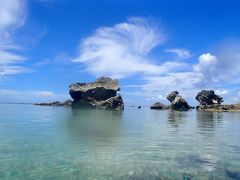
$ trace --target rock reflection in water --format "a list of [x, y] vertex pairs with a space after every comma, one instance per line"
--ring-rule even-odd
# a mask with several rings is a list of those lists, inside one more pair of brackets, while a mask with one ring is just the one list
[[121, 121], [121, 117], [123, 112], [119, 111], [103, 110], [87, 108], [83, 109], [79, 108], [73, 108], [72, 110], [72, 114], [67, 121], [68, 123], [68, 127], [72, 135], [77, 138], [86, 137], [111, 137], [118, 136]]
[[184, 119], [186, 118], [186, 113], [188, 112], [182, 111], [169, 111], [168, 114], [168, 122], [174, 127], [178, 127], [179, 125], [184, 123]]
[[217, 125], [220, 125], [223, 118], [223, 114], [220, 112], [199, 112], [201, 111], [197, 112], [197, 117], [198, 127], [201, 128], [213, 128]]

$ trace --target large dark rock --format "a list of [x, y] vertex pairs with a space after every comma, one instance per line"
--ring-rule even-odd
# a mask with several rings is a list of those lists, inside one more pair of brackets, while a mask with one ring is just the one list
[[216, 93], [212, 90], [203, 90], [197, 94], [196, 99], [200, 104], [201, 105], [206, 105], [221, 104], [223, 102], [223, 98], [215, 94]]
[[193, 108], [189, 105], [188, 104], [186, 101], [186, 100], [183, 99], [182, 96], [180, 96], [178, 91], [174, 91], [170, 93], [167, 97], [167, 99], [171, 102], [170, 109], [175, 110], [186, 110], [191, 109]]
[[124, 109], [124, 104], [122, 98], [117, 92], [120, 91], [120, 88], [117, 80], [114, 80], [110, 78], [104, 77], [100, 77], [102, 78], [98, 78], [95, 82], [89, 83], [76, 83], [69, 86], [70, 90], [69, 91], [70, 96], [74, 99], [74, 104], [78, 104], [81, 103], [85, 104], [89, 104], [95, 107], [111, 109]]
[[223, 98], [218, 95], [217, 96], [213, 90], [203, 90], [197, 94], [196, 99], [200, 104], [196, 109], [199, 111], [212, 111], [227, 112], [240, 111], [240, 104], [220, 104], [223, 102]]
[[150, 109], [155, 109], [162, 110], [170, 108], [169, 107], [160, 102], [158, 102], [154, 103], [151, 107], [150, 105]]

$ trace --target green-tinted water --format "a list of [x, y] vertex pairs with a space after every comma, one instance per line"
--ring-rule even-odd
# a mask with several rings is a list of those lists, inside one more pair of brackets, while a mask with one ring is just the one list
[[0, 105], [0, 179], [123, 179], [240, 179], [240, 113], [219, 113], [215, 112], [201, 113], [194, 110], [186, 112], [159, 111], [155, 110], [128, 108], [123, 112], [116, 112], [100, 110], [75, 109], [59, 107], [42, 107], [27, 105]]

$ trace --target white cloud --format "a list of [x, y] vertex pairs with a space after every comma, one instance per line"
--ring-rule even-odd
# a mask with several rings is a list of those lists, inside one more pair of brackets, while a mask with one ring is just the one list
[[[231, 84], [236, 84], [240, 81], [240, 77], [235, 75], [235, 71], [240, 73], [240, 69], [235, 68], [240, 66], [240, 59], [238, 59], [237, 53], [232, 52], [232, 50], [230, 54], [224, 53], [224, 57], [221, 50], [221, 53], [214, 55], [208, 53], [200, 55], [197, 64], [193, 64], [191, 69], [188, 71], [181, 71], [177, 72], [173, 70], [170, 72], [162, 75], [152, 76], [145, 76], [143, 79], [143, 84], [134, 85], [126, 85], [125, 88], [135, 88], [137, 93], [135, 94], [133, 91], [132, 95], [138, 95], [142, 94], [142, 96], [149, 98], [149, 96], [156, 97], [159, 93], [166, 94], [174, 90], [178, 90], [184, 98], [188, 99], [192, 104], [196, 104], [195, 97], [198, 92], [203, 89], [211, 89], [215, 90], [215, 93], [224, 97], [226, 103], [232, 103], [236, 102], [236, 91], [230, 90], [224, 88], [231, 88]], [[145, 93], [140, 93], [142, 91]], [[229, 46], [230, 49], [232, 46]]]
[[5, 89], [0, 89], [0, 96], [18, 96], [27, 95], [25, 94], [38, 97], [51, 97], [55, 96], [54, 92], [50, 91], [20, 91]]
[[44, 66], [49, 65], [47, 66], [52, 65], [61, 65], [59, 64], [64, 65], [69, 64], [72, 58], [73, 57], [71, 57], [67, 54], [63, 52], [59, 52], [61, 53], [55, 54], [57, 55], [51, 58], [48, 58], [44, 59], [39, 62], [35, 63], [34, 66]]
[[228, 95], [229, 93], [229, 91], [227, 90], [216, 90], [215, 93], [219, 95]]
[[27, 68], [20, 66], [4, 66], [0, 65], [0, 78], [6, 75], [17, 74], [25, 72], [29, 72], [30, 70]]
[[226, 96], [229, 100], [231, 96], [231, 91], [225, 90], [230, 85], [240, 83], [240, 45], [228, 43], [221, 47], [217, 47], [215, 53], [204, 53], [200, 55], [196, 62], [184, 62], [179, 60], [189, 58], [192, 56], [189, 50], [181, 48], [168, 49], [164, 52], [174, 53], [178, 58], [171, 61], [160, 61], [156, 62], [151, 59], [151, 51], [156, 47], [163, 44], [166, 39], [166, 35], [162, 32], [160, 27], [144, 18], [133, 18], [125, 22], [117, 24], [111, 27], [102, 27], [96, 30], [93, 35], [83, 40], [80, 46], [80, 52], [78, 57], [72, 61], [84, 64], [86, 68], [85, 70], [97, 76], [103, 75], [118, 78], [128, 78], [133, 75], [137, 76], [139, 84], [132, 84], [123, 86], [123, 89], [133, 88], [130, 91], [122, 93], [131, 96], [143, 97], [149, 99], [159, 99], [161, 93], [161, 99], [166, 98], [163, 96], [174, 90], [178, 90], [186, 98], [190, 98], [194, 104], [197, 92], [203, 89], [214, 89], [218, 94]]
[[131, 18], [126, 22], [114, 25], [113, 27], [102, 27], [96, 30], [93, 36], [87, 38], [81, 43], [80, 50], [80, 55], [72, 61], [82, 63], [86, 65], [86, 70], [91, 73], [95, 74], [97, 76], [105, 75], [117, 78], [121, 78], [129, 76], [136, 73], [151, 74], [161, 74], [169, 72], [172, 68], [176, 70], [180, 68], [184, 68], [186, 64], [178, 62], [164, 62], [160, 64], [153, 63], [148, 56], [152, 49], [159, 45], [165, 43], [166, 37], [157, 25], [143, 18]]
[[34, 91], [31, 93], [35, 96], [40, 97], [51, 97], [55, 96], [54, 92], [50, 91]]
[[202, 74], [202, 82], [200, 83], [217, 82], [218, 82], [218, 78], [215, 73], [217, 69], [216, 70], [218, 61], [217, 58], [217, 57], [209, 53], [205, 53], [207, 54], [202, 54], [199, 58], [199, 63], [193, 66], [193, 70], [198, 73]]
[[0, 65], [4, 65], [9, 64], [21, 62], [21, 61], [25, 60], [25, 58], [21, 56], [8, 51], [0, 50]]
[[24, 24], [25, 16], [25, 0], [15, 0], [11, 1], [7, 0], [1, 0], [0, 3], [0, 57], [0, 76], [25, 72], [27, 69], [21, 66], [16, 64], [23, 62], [26, 58], [20, 55], [15, 51], [19, 49], [13, 42], [12, 35], [16, 29], [20, 27]]
[[10, 35], [11, 31], [23, 25], [24, 24], [25, 14], [25, 0], [10, 0], [12, 1], [6, 0], [1, 0], [0, 3], [0, 33], [1, 39], [6, 38]]
[[235, 43], [228, 43], [223, 46], [217, 49], [215, 53], [215, 55], [209, 54], [211, 53], [203, 54], [199, 57], [199, 61], [198, 64], [194, 65], [193, 68], [194, 72], [198, 72], [198, 73], [202, 74], [202, 84], [217, 84], [221, 85], [226, 84], [235, 84], [240, 83], [240, 75], [239, 77], [240, 71], [240, 45]]
[[[163, 101], [165, 98], [165, 102], [169, 102], [166, 99], [167, 94], [177, 89], [184, 98], [195, 100], [196, 93], [200, 90], [195, 86], [200, 82], [201, 82], [201, 75], [197, 73], [189, 72], [177, 72], [175, 73], [169, 73], [163, 76], [153, 76], [145, 77], [146, 82], [145, 82], [141, 88], [143, 92], [144, 91], [149, 95], [162, 93], [160, 94], [164, 95], [162, 99]], [[194, 101], [190, 102], [194, 104]]]
[[175, 90], [176, 88], [180, 89], [191, 88], [201, 81], [201, 77], [199, 74], [190, 72], [178, 72], [174, 73], [169, 73], [165, 75], [161, 76], [151, 76], [145, 77], [145, 80], [147, 80], [147, 84], [142, 88], [146, 91], [149, 90], [154, 91], [167, 89], [170, 90], [170, 89]]
[[65, 100], [69, 98], [69, 95], [67, 94], [57, 94], [51, 91], [38, 91], [40, 90], [34, 91], [19, 91], [7, 89], [0, 89], [0, 102], [5, 102], [3, 101], [12, 102], [40, 102], [45, 101], [50, 102], [56, 100]]
[[179, 58], [184, 59], [190, 58], [192, 56], [189, 50], [181, 48], [175, 48], [173, 49], [167, 49], [166, 52], [173, 53], [175, 53]]
[[11, 51], [9, 50], [11, 49], [5, 50], [1, 50], [0, 48], [0, 77], [2, 77], [6, 75], [16, 74], [20, 73], [27, 72], [30, 70], [20, 65], [22, 63], [25, 61], [25, 57], [22, 56], [15, 53]]

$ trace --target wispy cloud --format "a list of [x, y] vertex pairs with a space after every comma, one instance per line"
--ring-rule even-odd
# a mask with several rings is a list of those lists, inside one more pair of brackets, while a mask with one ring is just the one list
[[13, 65], [5, 66], [1, 66], [0, 64], [0, 78], [6, 75], [18, 74], [21, 73], [25, 72], [29, 72], [31, 71], [27, 68], [20, 66], [11, 66]]
[[0, 57], [0, 77], [7, 75], [20, 73], [28, 71], [26, 70], [28, 69], [18, 64], [21, 63], [26, 59], [23, 56], [18, 54], [17, 50], [19, 50], [19, 47], [14, 44], [12, 37], [12, 35], [16, 29], [22, 26], [23, 26], [25, 18], [25, 0], [16, 0], [12, 1], [6, 0], [1, 0], [0, 3]]
[[10, 32], [16, 28], [20, 27], [24, 24], [25, 16], [25, 0], [16, 0], [12, 1], [6, 0], [1, 0], [0, 3], [0, 29], [1, 39], [6, 38], [12, 33]]
[[166, 52], [171, 53], [173, 53], [177, 55], [179, 57], [177, 58], [185, 59], [190, 58], [192, 56], [189, 50], [181, 48], [175, 48], [173, 49], [167, 49]]
[[0, 101], [3, 102], [5, 101], [10, 102], [31, 102], [48, 101], [61, 100], [65, 100], [70, 97], [69, 96], [68, 94], [56, 94], [56, 93], [52, 91], [48, 91], [44, 90], [45, 91], [40, 90], [28, 91], [20, 91], [8, 89], [0, 89]]
[[0, 64], [3, 65], [17, 63], [24, 61], [25, 59], [24, 57], [13, 53], [9, 51], [0, 50], [0, 60], [1, 58]]
[[126, 22], [117, 24], [112, 27], [102, 27], [96, 30], [93, 36], [87, 38], [83, 40], [80, 46], [80, 55], [72, 61], [82, 63], [86, 66], [86, 70], [91, 73], [97, 76], [106, 75], [117, 78], [124, 78], [136, 73], [151, 74], [161, 74], [166, 73], [170, 71], [170, 69], [175, 69], [182, 68], [184, 64], [177, 62], [168, 62], [156, 63], [152, 61], [149, 57], [149, 53], [157, 46], [163, 44], [166, 40], [166, 36], [156, 22], [153, 22], [143, 18], [131, 18]]
[[63, 65], [70, 64], [70, 62], [72, 59], [73, 58], [64, 52], [58, 52], [60, 53], [56, 54], [57, 55], [51, 58], [47, 58], [40, 61], [34, 64], [33, 66], [39, 67], [40, 66], [58, 65]]

